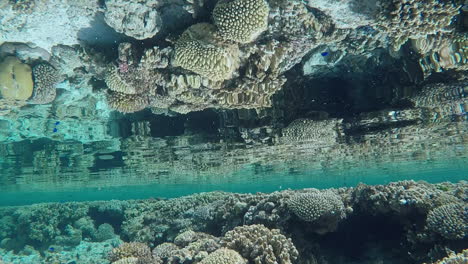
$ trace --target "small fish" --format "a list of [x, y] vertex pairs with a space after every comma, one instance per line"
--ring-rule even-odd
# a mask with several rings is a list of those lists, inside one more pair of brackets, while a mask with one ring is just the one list
[[59, 130], [56, 128], [54, 128], [53, 131], [55, 133]]
[[54, 247], [50, 247], [49, 250], [50, 251], [52, 252], [56, 249]]
[[330, 53], [326, 52], [322, 52], [321, 54], [322, 56], [326, 56]]
[[59, 125], [60, 123], [61, 122], [57, 121], [55, 122], [55, 126]]

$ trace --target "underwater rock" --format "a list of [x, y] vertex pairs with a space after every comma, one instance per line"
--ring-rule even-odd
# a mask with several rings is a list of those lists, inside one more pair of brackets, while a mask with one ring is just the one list
[[32, 70], [30, 66], [21, 62], [17, 57], [7, 56], [0, 64], [0, 96], [5, 99], [16, 100], [26, 100], [31, 97], [33, 90]]
[[81, 1], [80, 2], [72, 1], [53, 0], [49, 1], [31, 1], [19, 1], [23, 3], [21, 7], [17, 6], [16, 1], [2, 1], [0, 4], [0, 16], [2, 19], [2, 34], [0, 37], [0, 44], [4, 42], [16, 42], [25, 43], [31, 46], [36, 46], [45, 50], [50, 53], [53, 46], [60, 44], [65, 45], [74, 45], [79, 44], [78, 35], [79, 31], [90, 26], [94, 16], [98, 11], [98, 1], [91, 0]]
[[106, 9], [104, 13], [105, 22], [116, 31], [137, 39], [146, 39], [155, 36], [159, 31], [162, 25], [162, 20], [159, 13], [150, 2], [113, 0], [106, 0], [104, 2]]

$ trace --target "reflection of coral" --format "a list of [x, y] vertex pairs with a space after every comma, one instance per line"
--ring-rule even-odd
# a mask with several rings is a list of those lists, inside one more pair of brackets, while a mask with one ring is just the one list
[[48, 64], [43, 63], [33, 67], [34, 85], [34, 92], [30, 102], [36, 104], [46, 104], [50, 103], [55, 100], [56, 94], [56, 90], [55, 86], [58, 81], [58, 76], [57, 72], [55, 68]]
[[220, 43], [216, 41], [216, 28], [212, 25], [205, 23], [201, 23], [189, 27], [179, 38], [175, 45], [175, 51], [173, 64], [194, 72], [215, 81], [229, 79], [238, 66], [238, 50], [236, 45], [222, 46]]
[[259, 263], [272, 264], [276, 263], [291, 264], [298, 256], [298, 252], [291, 240], [287, 238], [277, 229], [269, 229], [262, 225], [252, 225], [248, 226], [241, 226], [237, 227], [232, 230], [227, 232], [222, 240], [222, 245], [228, 248], [238, 251], [241, 255], [254, 263]]
[[15, 100], [25, 100], [31, 97], [33, 90], [33, 86], [32, 73], [31, 69], [28, 64], [23, 64], [20, 60], [15, 57], [7, 57], [0, 64], [0, 94], [4, 99]]
[[157, 10], [153, 7], [141, 2], [133, 2], [118, 0], [105, 1], [106, 6], [105, 19], [106, 23], [118, 32], [137, 39], [144, 39], [152, 37], [158, 33], [162, 25], [162, 20]]
[[107, 98], [109, 106], [113, 109], [115, 109], [121, 112], [126, 113], [136, 112], [145, 109], [149, 105], [149, 101], [148, 96], [143, 95], [139, 94], [126, 94], [118, 92], [109, 91], [107, 94]]
[[269, 9], [268, 3], [264, 0], [223, 0], [218, 1], [213, 11], [213, 20], [223, 38], [242, 43], [249, 43], [256, 39], [261, 33], [267, 29]]
[[428, 229], [437, 233], [448, 239], [462, 239], [468, 235], [468, 206], [461, 203], [452, 203], [437, 207], [429, 212], [427, 219], [427, 225]]
[[464, 264], [468, 263], [468, 249], [466, 249], [462, 251], [462, 252], [458, 254], [452, 253], [447, 257], [434, 263], [435, 264]]
[[452, 18], [459, 13], [459, 7], [449, 2], [443, 2], [436, 0], [425, 0], [421, 1], [413, 0], [393, 0], [386, 2], [378, 18], [377, 27], [390, 35], [392, 39], [392, 46], [394, 50], [398, 50], [409, 38], [423, 38], [430, 34], [434, 34], [443, 30], [450, 25]]
[[460, 71], [467, 70], [468, 68], [468, 34], [452, 33], [454, 34], [439, 34], [412, 40], [412, 47], [422, 56], [419, 60], [419, 64], [426, 78], [428, 76], [433, 72], [441, 72], [445, 70], [452, 69]]

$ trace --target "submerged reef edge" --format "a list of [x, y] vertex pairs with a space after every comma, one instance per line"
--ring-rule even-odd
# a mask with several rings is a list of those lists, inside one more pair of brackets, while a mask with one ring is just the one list
[[453, 263], [467, 263], [466, 247], [468, 240], [468, 182], [430, 184], [426, 182], [402, 181], [381, 185], [360, 184], [350, 188], [286, 190], [269, 193], [245, 194], [221, 192], [202, 193], [171, 199], [154, 198], [142, 200], [47, 203], [25, 206], [0, 208], [0, 263], [223, 263], [357, 263]]

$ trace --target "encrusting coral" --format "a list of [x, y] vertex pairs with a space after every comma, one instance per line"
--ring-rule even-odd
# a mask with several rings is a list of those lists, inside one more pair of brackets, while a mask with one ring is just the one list
[[223, 38], [229, 40], [241, 43], [248, 43], [254, 40], [263, 32], [267, 29], [269, 9], [268, 3], [264, 0], [222, 0], [217, 2], [212, 14], [214, 22]]
[[18, 58], [10, 56], [4, 59], [0, 64], [0, 94], [2, 98], [12, 100], [25, 100], [31, 97], [33, 90], [33, 86], [32, 71], [30, 66], [21, 62]]

